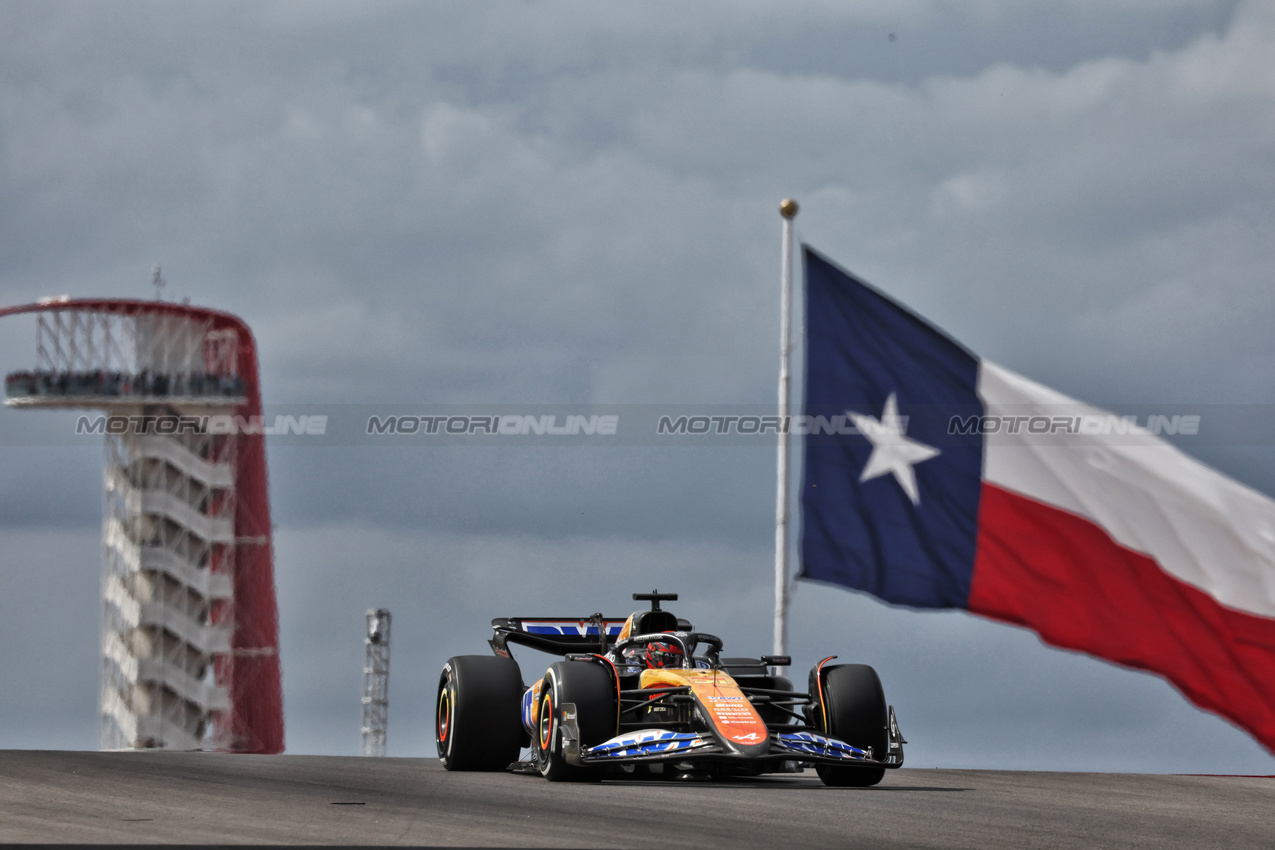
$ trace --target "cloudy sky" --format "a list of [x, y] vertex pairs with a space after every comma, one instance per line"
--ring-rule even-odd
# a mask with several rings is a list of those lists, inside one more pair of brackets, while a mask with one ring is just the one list
[[[463, 3], [380, 2], [106, 3], [0, 0], [0, 303], [57, 294], [149, 297], [151, 265], [164, 265], [166, 294], [242, 315], [259, 339], [266, 403], [342, 413], [363, 405], [563, 405], [588, 409], [773, 403], [778, 361], [779, 199], [800, 199], [799, 236], [941, 325], [979, 354], [1079, 398], [1109, 407], [1220, 405], [1245, 421], [1245, 439], [1202, 441], [1182, 447], [1251, 486], [1275, 494], [1275, 286], [1275, 4], [1218, 0], [1112, 0], [933, 2]], [[484, 651], [492, 616], [628, 614], [633, 590], [680, 590], [678, 611], [743, 655], [770, 647], [775, 456], [772, 445], [380, 445], [273, 441], [270, 454], [289, 752], [357, 753], [363, 609], [384, 604], [395, 613], [389, 741], [392, 756], [432, 755], [432, 689], [448, 655]], [[919, 766], [1275, 773], [1275, 759], [1239, 729], [1196, 710], [1160, 679], [1045, 647], [1030, 633], [955, 612], [913, 613], [827, 586], [801, 584], [794, 594], [792, 648], [800, 672], [827, 653], [877, 666]], [[70, 439], [66, 414], [0, 413], [0, 747], [95, 748], [101, 445]], [[33, 323], [11, 318], [0, 336], [5, 371], [33, 365]]]

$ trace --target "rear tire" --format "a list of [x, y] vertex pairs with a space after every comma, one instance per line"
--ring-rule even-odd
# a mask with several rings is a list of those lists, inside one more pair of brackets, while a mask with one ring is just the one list
[[617, 733], [617, 699], [616, 684], [608, 669], [600, 663], [586, 661], [556, 662], [547, 673], [535, 711], [536, 729], [532, 743], [541, 774], [550, 781], [600, 781], [604, 769], [596, 766], [582, 767], [567, 763], [562, 752], [561, 722], [563, 705], [570, 702], [576, 706], [576, 720], [580, 735], [580, 750], [605, 742]]
[[[875, 670], [870, 665], [840, 665], [826, 671], [822, 686], [827, 715], [826, 729], [829, 734], [855, 747], [872, 750], [874, 758], [883, 760], [888, 754], [888, 710], [880, 680]], [[852, 767], [820, 765], [815, 769], [825, 785], [839, 787], [870, 787], [882, 782], [885, 768]]]
[[459, 771], [502, 771], [518, 759], [524, 733], [521, 721], [521, 702], [523, 690], [518, 664], [511, 659], [494, 656], [458, 656], [448, 660], [441, 675], [438, 689], [436, 719], [436, 742], [439, 759], [444, 769]]

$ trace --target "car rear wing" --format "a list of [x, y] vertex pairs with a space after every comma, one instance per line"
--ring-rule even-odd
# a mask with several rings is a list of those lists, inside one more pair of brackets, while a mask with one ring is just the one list
[[627, 618], [611, 618], [596, 614], [585, 618], [498, 618], [491, 620], [494, 634], [489, 643], [496, 654], [505, 657], [511, 656], [507, 645], [511, 642], [554, 654], [605, 652], [615, 644]]

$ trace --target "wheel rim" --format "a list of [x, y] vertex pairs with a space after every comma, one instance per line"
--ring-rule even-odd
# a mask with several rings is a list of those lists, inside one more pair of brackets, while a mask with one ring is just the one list
[[451, 702], [449, 690], [446, 686], [441, 689], [440, 694], [438, 712], [437, 741], [441, 748], [445, 748], [448, 740], [448, 736], [451, 724]]
[[539, 741], [540, 749], [547, 754], [551, 748], [554, 719], [553, 715], [553, 704], [551, 694], [546, 694], [542, 700], [539, 721]]

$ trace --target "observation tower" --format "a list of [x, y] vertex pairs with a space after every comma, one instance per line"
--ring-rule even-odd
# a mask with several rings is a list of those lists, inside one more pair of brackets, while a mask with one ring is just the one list
[[234, 315], [172, 302], [113, 299], [71, 299], [66, 296], [0, 310], [0, 316], [35, 314], [35, 367], [6, 375], [6, 405], [17, 409], [78, 408], [105, 412], [80, 422], [105, 435], [100, 720], [103, 749], [150, 748], [278, 753], [284, 748], [277, 609], [272, 564], [272, 541], [256, 345], [247, 324]]

